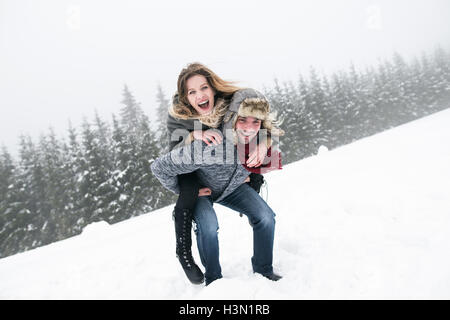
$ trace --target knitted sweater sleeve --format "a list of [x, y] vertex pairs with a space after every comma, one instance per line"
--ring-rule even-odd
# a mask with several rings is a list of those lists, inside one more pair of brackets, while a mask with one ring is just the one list
[[167, 189], [177, 194], [179, 194], [178, 175], [196, 171], [201, 165], [201, 161], [204, 147], [207, 145], [202, 142], [197, 140], [192, 143], [192, 144], [177, 148], [166, 154], [156, 159], [151, 165], [151, 170], [154, 175], [161, 183]]

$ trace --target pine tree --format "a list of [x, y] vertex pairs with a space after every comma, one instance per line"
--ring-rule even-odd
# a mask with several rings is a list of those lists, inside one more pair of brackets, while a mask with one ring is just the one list
[[[370, 68], [366, 67], [365, 73], [361, 77], [361, 118], [363, 122], [364, 131], [362, 137], [373, 135], [379, 131], [379, 130], [376, 120], [375, 122], [377, 109], [376, 105], [378, 101], [378, 95], [375, 90], [376, 76], [376, 70], [372, 67]], [[358, 139], [355, 135], [352, 140]]]
[[[5, 256], [28, 249], [26, 245], [28, 224], [32, 221], [33, 217], [27, 207], [27, 196], [25, 188], [26, 184], [26, 176], [24, 173], [23, 163], [18, 163], [16, 167], [14, 181], [8, 185], [8, 191], [6, 195], [6, 203], [4, 202], [2, 206], [2, 214], [4, 225], [2, 222], [2, 230], [0, 240], [1, 255]], [[8, 161], [10, 165], [12, 164], [8, 160], [8, 154], [4, 158], [4, 167], [7, 172]], [[25, 144], [25, 137], [21, 136], [21, 143]]]
[[97, 138], [98, 144], [98, 151], [103, 160], [102, 161], [104, 167], [103, 170], [103, 181], [98, 188], [98, 201], [97, 210], [102, 218], [104, 220], [110, 222], [113, 220], [110, 206], [111, 202], [116, 201], [117, 193], [117, 188], [114, 183], [113, 177], [114, 165], [114, 150], [111, 149], [112, 143], [111, 130], [108, 124], [102, 120], [96, 111], [95, 120], [95, 125], [94, 134]]
[[110, 148], [111, 144], [111, 130], [108, 124], [100, 118], [97, 111], [95, 111], [95, 117], [94, 121], [95, 127], [94, 131], [96, 136], [98, 140], [99, 154], [103, 157], [108, 170], [111, 170], [113, 165], [112, 164], [113, 160], [112, 159], [113, 153]]
[[353, 126], [351, 124], [352, 119], [351, 114], [352, 109], [351, 90], [350, 84], [346, 75], [342, 72], [338, 73], [334, 73], [331, 78], [331, 102], [334, 106], [336, 110], [335, 122], [334, 126], [336, 129], [335, 133], [338, 145], [346, 142], [350, 142], [351, 140]]
[[395, 86], [393, 85], [392, 72], [392, 65], [388, 61], [384, 61], [379, 63], [376, 82], [375, 83], [375, 89], [378, 96], [378, 100], [376, 104], [376, 121], [378, 124], [379, 131], [394, 127], [395, 119], [395, 109], [397, 101], [396, 102], [395, 92], [391, 89]]
[[15, 182], [16, 184], [16, 165], [13, 160], [6, 147], [2, 146], [0, 157], [0, 181], [3, 181], [0, 185], [0, 258], [8, 255], [11, 251], [10, 245], [14, 243], [9, 240], [14, 233], [17, 226], [18, 204], [17, 192]]
[[412, 63], [410, 68], [411, 76], [411, 91], [409, 95], [408, 113], [412, 116], [413, 119], [419, 118], [423, 111], [422, 105], [423, 103], [423, 87], [422, 80], [424, 77], [421, 63], [419, 59], [415, 57]]
[[128, 89], [127, 85], [124, 86], [122, 104], [124, 105], [120, 111], [120, 123], [125, 135], [132, 141], [138, 142], [142, 135], [140, 131], [140, 124], [143, 118], [147, 118], [142, 109], [140, 105], [135, 99], [132, 93]]
[[316, 150], [315, 140], [316, 122], [316, 118], [313, 111], [310, 107], [312, 95], [311, 91], [309, 87], [309, 82], [301, 75], [298, 76], [297, 91], [295, 106], [293, 110], [293, 124], [297, 123], [297, 130], [295, 130], [295, 125], [291, 126], [293, 130], [292, 134], [296, 135], [297, 139], [293, 140], [292, 148], [294, 149], [295, 158], [291, 159], [294, 161], [313, 155]]
[[352, 63], [346, 79], [346, 86], [348, 93], [349, 104], [346, 112], [348, 116], [349, 123], [346, 125], [349, 133], [348, 142], [350, 142], [372, 134], [373, 130], [372, 121], [371, 121], [374, 114], [374, 105], [371, 99], [370, 91], [368, 88], [372, 85], [371, 77], [357, 71], [353, 63]]
[[134, 215], [137, 215], [148, 212], [155, 209], [158, 202], [158, 193], [155, 187], [159, 185], [152, 173], [150, 169], [150, 165], [159, 154], [159, 150], [155, 134], [150, 130], [149, 122], [142, 118], [141, 127], [140, 131], [145, 132], [137, 148], [136, 167], [136, 179], [134, 191], [132, 196], [135, 202], [134, 207], [137, 209]]
[[20, 136], [20, 174], [18, 178], [18, 189], [19, 187], [18, 199], [20, 203], [17, 219], [17, 227], [15, 231], [14, 238], [17, 242], [18, 246], [17, 250], [22, 251], [37, 247], [41, 245], [41, 230], [45, 228], [45, 218], [48, 211], [48, 207], [46, 203], [45, 195], [47, 187], [44, 180], [40, 154], [29, 136]]
[[442, 47], [438, 46], [435, 50], [433, 54], [433, 60], [432, 64], [434, 71], [433, 73], [436, 75], [435, 82], [431, 84], [434, 90], [436, 96], [436, 100], [435, 104], [436, 106], [435, 112], [441, 110], [450, 106], [450, 53], [445, 52], [445, 51]]
[[[8, 207], [7, 203], [8, 199], [8, 192], [10, 185], [14, 182], [15, 166], [13, 160], [6, 147], [2, 145], [0, 156], [0, 181], [3, 181], [0, 184], [0, 213], [4, 213], [7, 207]], [[0, 230], [2, 225], [0, 223]]]
[[69, 139], [68, 144], [63, 145], [63, 154], [64, 160], [63, 169], [64, 175], [62, 188], [66, 191], [64, 192], [65, 198], [65, 207], [64, 207], [66, 214], [65, 220], [67, 224], [65, 228], [68, 235], [79, 234], [84, 226], [84, 222], [82, 208], [81, 184], [83, 175], [82, 166], [82, 151], [78, 139], [76, 130], [69, 121], [68, 135]]
[[158, 106], [157, 107], [157, 128], [156, 137], [160, 142], [160, 153], [163, 154], [167, 153], [169, 150], [169, 141], [170, 137], [168, 136], [167, 123], [168, 111], [170, 104], [169, 100], [166, 98], [164, 93], [160, 85], [158, 85], [156, 98]]
[[433, 87], [437, 80], [433, 72], [433, 66], [427, 54], [424, 51], [421, 56], [421, 62], [422, 70], [421, 74], [422, 76], [420, 80], [421, 84], [422, 84], [420, 89], [422, 93], [421, 105], [420, 112], [421, 117], [431, 113], [434, 108], [435, 94]]
[[325, 91], [322, 82], [314, 68], [311, 66], [309, 77], [309, 98], [307, 101], [306, 108], [311, 112], [312, 116], [311, 120], [314, 125], [313, 130], [313, 134], [315, 138], [313, 142], [313, 148], [312, 152], [316, 153], [321, 144], [327, 145], [330, 139], [329, 122], [331, 117], [332, 117], [330, 105], [327, 100]]
[[274, 81], [274, 88], [270, 90], [265, 90], [265, 95], [268, 99], [270, 103], [271, 109], [277, 113], [279, 118], [284, 120], [281, 127], [286, 133], [283, 137], [279, 142], [279, 147], [282, 152], [283, 156], [283, 160], [286, 164], [292, 162], [295, 157], [293, 153], [293, 145], [299, 138], [294, 132], [293, 126], [296, 126], [295, 119], [293, 118], [294, 112], [294, 107], [289, 100], [289, 97], [285, 93], [282, 87], [281, 87], [278, 82], [276, 78]]
[[116, 117], [113, 115], [112, 147], [114, 151], [114, 170], [111, 174], [110, 181], [111, 185], [114, 186], [114, 196], [112, 196], [113, 200], [109, 203], [110, 221], [113, 223], [121, 220], [126, 217], [125, 213], [127, 212], [129, 198], [125, 191], [124, 184], [126, 184], [127, 176], [129, 168], [128, 165], [132, 158], [132, 147], [129, 143]]
[[82, 136], [83, 155], [81, 159], [81, 168], [82, 172], [80, 188], [82, 199], [82, 219], [81, 221], [83, 225], [96, 221], [105, 220], [108, 215], [105, 209], [106, 204], [104, 200], [104, 195], [108, 192], [107, 183], [109, 177], [107, 164], [107, 160], [102, 156], [101, 149], [98, 137], [85, 118], [82, 125], [83, 129]]
[[48, 136], [42, 136], [40, 141], [39, 148], [42, 155], [42, 170], [44, 182], [46, 186], [45, 191], [45, 212], [43, 212], [43, 229], [41, 229], [41, 238], [42, 244], [46, 244], [65, 238], [65, 227], [66, 223], [64, 221], [66, 217], [65, 206], [65, 194], [66, 190], [60, 187], [64, 184], [63, 160], [61, 144], [57, 139], [53, 129], [50, 129]]

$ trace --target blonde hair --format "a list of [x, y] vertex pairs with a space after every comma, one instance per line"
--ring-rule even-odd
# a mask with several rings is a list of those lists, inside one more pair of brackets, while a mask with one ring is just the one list
[[[195, 75], [201, 75], [205, 77], [210, 86], [215, 92], [215, 101], [220, 101], [221, 99], [230, 100], [235, 92], [241, 89], [233, 84], [233, 82], [224, 80], [203, 64], [195, 62], [188, 65], [180, 72], [177, 83], [177, 92], [173, 98], [173, 103], [169, 110], [169, 114], [175, 118], [186, 119], [198, 119], [201, 117], [195, 109], [190, 104], [187, 97], [187, 90], [186, 83], [188, 79]], [[216, 110], [216, 113], [223, 116], [228, 108], [228, 104], [222, 102], [220, 105], [221, 110]], [[216, 109], [217, 104], [216, 102], [215, 107]]]

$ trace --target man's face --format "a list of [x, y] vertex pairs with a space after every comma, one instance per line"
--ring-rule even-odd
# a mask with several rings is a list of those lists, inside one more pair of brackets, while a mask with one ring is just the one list
[[258, 133], [260, 129], [261, 125], [261, 120], [253, 117], [241, 117], [239, 116], [236, 123], [235, 129], [240, 142], [246, 144], [250, 142]]

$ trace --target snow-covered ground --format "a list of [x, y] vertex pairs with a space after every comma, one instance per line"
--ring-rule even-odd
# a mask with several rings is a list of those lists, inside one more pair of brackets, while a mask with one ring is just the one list
[[[274, 269], [285, 277], [276, 283], [252, 273], [250, 259], [252, 251], [252, 233], [246, 218], [220, 205], [216, 205], [220, 227], [219, 234], [221, 261], [224, 278], [214, 282], [209, 287], [190, 285], [175, 257], [174, 227], [171, 218], [171, 206], [110, 226], [103, 222], [88, 226], [81, 235], [27, 252], [0, 259], [0, 299], [24, 298], [29, 299], [370, 299], [450, 299], [450, 109], [331, 151], [321, 150], [319, 155], [285, 166], [283, 170], [265, 175], [269, 185], [269, 204], [277, 214], [274, 256]], [[196, 261], [200, 263], [196, 246], [194, 252]]]

